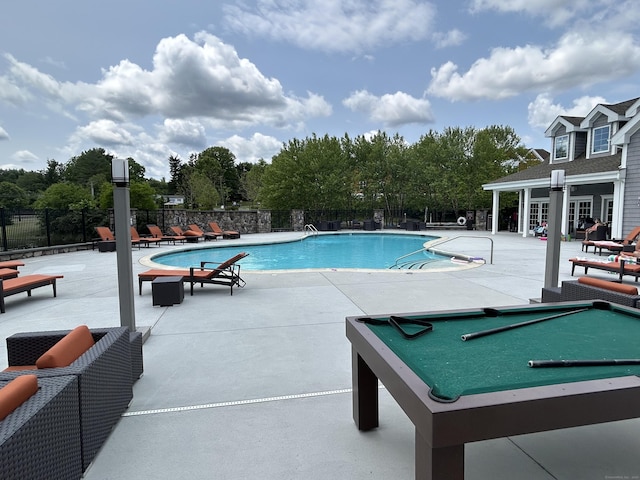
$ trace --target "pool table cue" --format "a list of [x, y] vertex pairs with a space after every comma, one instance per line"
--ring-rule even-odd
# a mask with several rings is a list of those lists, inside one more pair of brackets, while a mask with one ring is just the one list
[[598, 359], [594, 360], [530, 360], [528, 363], [529, 367], [535, 368], [546, 367], [571, 367], [594, 366], [607, 366], [630, 365], [640, 365], [640, 359]]
[[465, 334], [461, 336], [462, 341], [466, 341], [514, 329], [562, 317], [590, 310], [587, 308], [582, 308], [574, 310], [527, 321], [503, 326], [477, 332]]

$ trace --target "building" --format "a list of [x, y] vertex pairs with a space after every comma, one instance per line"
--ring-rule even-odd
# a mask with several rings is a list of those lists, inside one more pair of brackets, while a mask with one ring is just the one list
[[[492, 212], [500, 212], [500, 192], [519, 192], [518, 215], [518, 232], [525, 236], [531, 235], [535, 226], [547, 220], [549, 204], [549, 186], [551, 170], [565, 170], [566, 186], [563, 197], [562, 234], [575, 235], [579, 223], [586, 218], [598, 218], [610, 225], [610, 236], [621, 239], [625, 233], [640, 224], [640, 132], [640, 97], [614, 104], [599, 104], [585, 117], [558, 116], [544, 134], [551, 139], [551, 151], [548, 159], [535, 166], [499, 179], [482, 187], [493, 192]], [[491, 229], [493, 234], [498, 230], [498, 215], [493, 215]]]

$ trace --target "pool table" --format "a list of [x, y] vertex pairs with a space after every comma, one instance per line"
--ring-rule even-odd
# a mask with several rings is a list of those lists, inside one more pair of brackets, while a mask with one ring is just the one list
[[[464, 444], [468, 442], [640, 417], [640, 347], [640, 310], [601, 301], [584, 301], [510, 307], [346, 317], [346, 334], [352, 346], [353, 418], [360, 431], [378, 427], [378, 381], [379, 379], [415, 425], [415, 479], [456, 480], [464, 478]], [[557, 361], [564, 366], [535, 368], [537, 361]], [[477, 338], [462, 339], [463, 335], [479, 333]]]

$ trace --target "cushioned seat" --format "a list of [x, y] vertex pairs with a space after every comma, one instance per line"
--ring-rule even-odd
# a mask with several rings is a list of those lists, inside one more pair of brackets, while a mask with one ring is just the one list
[[[27, 372], [38, 376], [38, 380], [48, 378], [72, 375], [78, 377], [79, 393], [78, 401], [81, 421], [82, 453], [82, 465], [84, 471], [90, 464], [133, 397], [132, 385], [133, 383], [130, 335], [127, 327], [117, 327], [104, 329], [90, 329], [95, 344], [65, 367], [38, 368]], [[16, 334], [6, 338], [8, 367], [35, 365], [42, 356], [71, 332], [67, 331], [55, 331], [51, 332], [35, 332]], [[0, 372], [0, 381], [13, 379], [25, 372], [23, 370]], [[68, 358], [60, 358], [65, 355], [55, 355], [47, 361], [67, 363]]]
[[0, 422], [0, 477], [4, 480], [43, 479], [52, 480], [73, 480], [82, 478], [82, 452], [80, 426], [78, 377], [73, 375], [36, 379], [37, 391], [30, 396], [34, 384], [32, 380], [20, 380], [27, 376], [35, 379], [36, 375], [22, 375], [13, 380], [0, 380], [0, 396], [10, 383], [18, 381], [22, 397], [29, 395]]
[[5, 279], [7, 280], [0, 279], [0, 313], [5, 313], [5, 297], [24, 292], [30, 297], [33, 289], [49, 285], [53, 286], [53, 296], [57, 297], [56, 280], [64, 277], [61, 275], [49, 275], [33, 274], [20, 277]]

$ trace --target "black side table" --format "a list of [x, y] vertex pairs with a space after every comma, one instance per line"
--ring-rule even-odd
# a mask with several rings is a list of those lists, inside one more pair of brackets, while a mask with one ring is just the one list
[[182, 303], [184, 296], [184, 292], [183, 277], [179, 276], [167, 276], [165, 277], [157, 277], [152, 282], [152, 290], [153, 306], [170, 306]]

